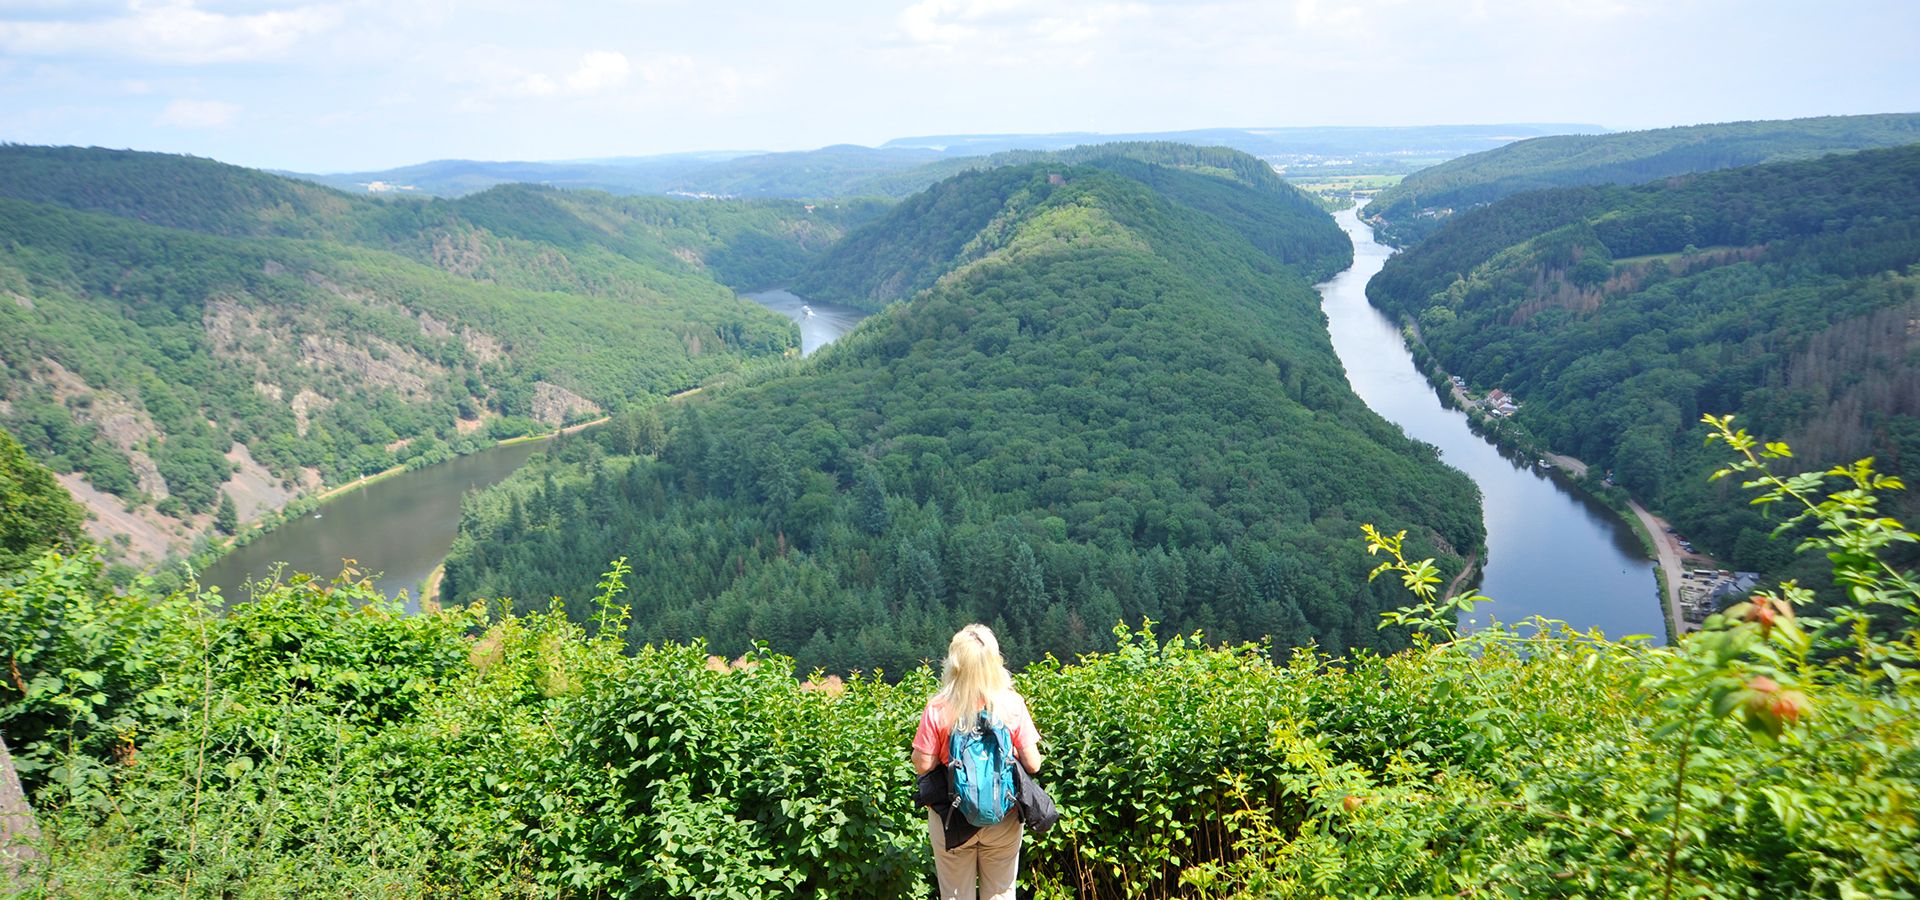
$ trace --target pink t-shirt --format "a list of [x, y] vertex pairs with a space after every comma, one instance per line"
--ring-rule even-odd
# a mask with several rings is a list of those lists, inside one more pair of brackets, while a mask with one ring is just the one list
[[[932, 755], [939, 764], [944, 765], [948, 762], [950, 727], [944, 704], [935, 695], [925, 706], [912, 746], [915, 751]], [[996, 702], [996, 714], [1007, 728], [1017, 752], [1033, 745], [1041, 738], [1034, 725], [1024, 699], [1017, 692], [1009, 691]]]

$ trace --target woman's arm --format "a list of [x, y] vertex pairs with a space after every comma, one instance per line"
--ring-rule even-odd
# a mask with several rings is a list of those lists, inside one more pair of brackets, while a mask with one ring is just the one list
[[1016, 705], [1018, 721], [1020, 728], [1015, 740], [1015, 756], [1029, 773], [1037, 774], [1041, 767], [1043, 758], [1038, 748], [1040, 738], [1024, 698], [1016, 692], [1012, 692], [1011, 698]]
[[1026, 770], [1032, 774], [1037, 774], [1041, 767], [1043, 758], [1037, 747], [1037, 740], [1016, 748], [1018, 758]]
[[917, 775], [923, 775], [932, 770], [937, 764], [937, 760], [933, 754], [914, 749], [911, 755], [911, 762]]

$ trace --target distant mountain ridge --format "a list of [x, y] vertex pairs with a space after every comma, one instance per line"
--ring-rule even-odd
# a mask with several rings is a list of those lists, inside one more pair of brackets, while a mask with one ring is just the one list
[[502, 184], [527, 183], [560, 188], [601, 190], [618, 194], [664, 194], [672, 180], [711, 165], [749, 153], [715, 152], [598, 160], [552, 161], [482, 161], [459, 159], [437, 160], [378, 171], [320, 174], [277, 171], [273, 174], [314, 182], [352, 193], [363, 193], [457, 197]]
[[1664, 177], [1771, 162], [1814, 157], [1830, 153], [1920, 142], [1920, 114], [1884, 114], [1723, 123], [1598, 135], [1566, 135], [1532, 138], [1446, 162], [1414, 173], [1378, 194], [1362, 211], [1387, 241], [1406, 247], [1430, 235], [1451, 215], [1527, 190], [1597, 184], [1638, 184]]
[[1301, 157], [1359, 156], [1383, 160], [1441, 160], [1540, 135], [1605, 131], [1600, 126], [1569, 124], [1501, 124], [1452, 126], [1228, 128], [1108, 135], [1086, 132], [1044, 134], [946, 135], [898, 138], [875, 147], [841, 144], [812, 150], [774, 153], [722, 152], [544, 162], [495, 162], [444, 160], [378, 171], [317, 175], [282, 173], [350, 191], [365, 191], [376, 184], [379, 191], [454, 197], [498, 184], [522, 182], [632, 194], [684, 194], [750, 197], [823, 198], [862, 196], [906, 197], [962, 169], [955, 161], [1011, 151], [1046, 152], [1093, 144], [1121, 142], [1168, 142], [1227, 147], [1282, 164]]
[[1609, 130], [1594, 124], [1548, 123], [1518, 123], [1514, 124], [1416, 126], [1304, 126], [1194, 129], [1177, 131], [1121, 133], [1068, 132], [1048, 134], [935, 135], [899, 138], [882, 143], [879, 148], [934, 148], [949, 154], [981, 155], [1009, 150], [1057, 150], [1090, 144], [1141, 142], [1172, 142], [1206, 146], [1223, 146], [1261, 157], [1288, 154], [1399, 153], [1456, 155], [1475, 152], [1513, 141], [1547, 135], [1603, 133]]

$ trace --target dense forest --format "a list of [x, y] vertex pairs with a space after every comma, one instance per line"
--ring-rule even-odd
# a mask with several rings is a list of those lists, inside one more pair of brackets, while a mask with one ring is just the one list
[[1362, 210], [1387, 242], [1406, 247], [1427, 238], [1451, 216], [1517, 193], [1548, 188], [1609, 184], [1640, 184], [1660, 178], [1770, 162], [1804, 159], [1840, 151], [1888, 147], [1920, 142], [1920, 114], [1886, 114], [1727, 123], [1597, 135], [1566, 135], [1534, 138], [1451, 160], [1414, 173], [1379, 194]]
[[1481, 391], [1500, 387], [1522, 401], [1515, 424], [1554, 448], [1611, 471], [1618, 483], [1669, 516], [1697, 544], [1738, 567], [1780, 574], [1791, 556], [1787, 545], [1766, 539], [1774, 524], [1760, 512], [1726, 502], [1729, 486], [1705, 483], [1715, 459], [1694, 434], [1701, 414], [1738, 410], [1755, 429], [1788, 437], [1808, 465], [1830, 465], [1876, 455], [1884, 469], [1913, 477], [1920, 454], [1920, 331], [1920, 145], [1730, 170], [1635, 187], [1587, 187], [1523, 194], [1461, 216], [1424, 243], [1392, 259], [1368, 289], [1379, 307], [1416, 322], [1439, 363]]
[[[1152, 186], [1181, 205], [1243, 223], [1241, 230], [1264, 253], [1316, 281], [1345, 266], [1328, 266], [1333, 261], [1351, 259], [1346, 236], [1323, 226], [1310, 197], [1293, 190], [1266, 163], [1238, 151], [1155, 142], [1098, 145], [1042, 154], [1017, 151], [960, 161], [969, 164], [952, 177], [895, 205], [872, 227], [853, 232], [791, 281], [791, 289], [807, 297], [873, 310], [932, 286], [940, 277], [998, 249], [998, 232], [1016, 226], [1027, 205], [1045, 196], [1005, 186], [1023, 184], [1025, 176], [997, 171], [1009, 166], [1096, 164]], [[1177, 177], [1182, 172], [1216, 176], [1198, 179]]]
[[126, 503], [201, 526], [217, 508], [229, 477], [250, 464], [291, 488], [337, 482], [399, 464], [428, 463], [490, 442], [695, 386], [752, 358], [777, 358], [796, 344], [790, 324], [736, 297], [734, 289], [777, 283], [804, 266], [872, 207], [674, 200], [507, 186], [449, 201], [376, 201], [207, 160], [122, 151], [0, 146], [0, 316], [0, 419], [39, 459]]
[[[628, 607], [651, 605], [611, 572], [589, 602], [591, 630], [554, 609], [515, 615], [486, 604], [409, 615], [362, 582], [285, 579], [231, 605], [217, 595], [103, 589], [95, 559], [45, 553], [0, 576], [0, 629], [10, 677], [0, 678], [0, 756], [17, 766], [31, 808], [10, 807], [0, 891], [31, 898], [435, 897], [928, 897], [933, 880], [924, 813], [913, 806], [907, 745], [938, 674], [928, 665], [849, 679], [821, 676], [762, 648], [729, 662], [698, 642], [624, 647]], [[1762, 468], [1782, 453], [1740, 432], [1722, 432], [1724, 459], [1769, 497], [1821, 521], [1836, 577], [1858, 588], [1829, 620], [1807, 617], [1800, 592], [1760, 595], [1663, 648], [1553, 630], [1489, 628], [1460, 636], [1423, 567], [1383, 535], [1384, 583], [1410, 578], [1416, 589], [1396, 618], [1422, 630], [1408, 649], [1388, 656], [1303, 649], [1277, 662], [1267, 646], [1210, 645], [1196, 637], [1116, 627], [1093, 654], [1026, 665], [1015, 678], [1045, 738], [1042, 776], [1064, 817], [1021, 845], [1022, 892], [1042, 898], [1607, 897], [1904, 897], [1920, 892], [1920, 725], [1915, 657], [1920, 594], [1862, 546], [1917, 540], [1911, 532], [1817, 504], [1831, 495], [1872, 506], [1874, 477], [1785, 479]], [[1321, 567], [1305, 577], [1345, 596], [1362, 589], [1365, 573]], [[1884, 640], [1853, 623], [1889, 613], [1900, 625]], [[13, 546], [13, 520], [0, 518], [0, 546]], [[1364, 474], [1322, 469], [1332, 484]]]
[[903, 205], [926, 221], [895, 211], [852, 235], [820, 265], [843, 284], [882, 284], [842, 268], [880, 268], [931, 284], [803, 363], [699, 398], [618, 416], [609, 427], [565, 443], [467, 506], [442, 589], [448, 602], [512, 596], [520, 609], [542, 609], [551, 595], [583, 621], [607, 561], [626, 557], [635, 599], [631, 643], [704, 637], [729, 656], [763, 640], [807, 666], [904, 672], [966, 620], [1001, 623], [1014, 660], [1098, 649], [1115, 621], [1147, 618], [1232, 638], [1272, 636], [1277, 646], [1395, 647], [1406, 635], [1374, 627], [1393, 590], [1366, 583], [1367, 562], [1352, 538], [1361, 520], [1395, 523], [1452, 572], [1484, 539], [1473, 485], [1370, 411], [1348, 389], [1310, 283], [1344, 266], [1351, 249], [1330, 219], [1284, 182], [1172, 168], [1119, 156], [1082, 165], [1047, 163], [962, 175]]

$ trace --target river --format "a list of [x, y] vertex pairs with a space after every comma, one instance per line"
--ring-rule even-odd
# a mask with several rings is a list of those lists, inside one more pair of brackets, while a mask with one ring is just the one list
[[[1390, 255], [1350, 209], [1335, 217], [1356, 243], [1354, 266], [1320, 286], [1336, 349], [1356, 393], [1376, 411], [1415, 438], [1439, 447], [1444, 460], [1474, 478], [1484, 497], [1489, 542], [1482, 587], [1497, 602], [1480, 610], [1510, 622], [1536, 613], [1618, 637], [1627, 634], [1665, 635], [1650, 565], [1632, 532], [1616, 515], [1470, 431], [1464, 414], [1447, 406], [1416, 369], [1396, 327], [1366, 302], [1364, 286]], [[382, 592], [415, 594], [452, 545], [463, 495], [498, 483], [546, 445], [544, 441], [495, 448], [360, 487], [322, 506], [319, 514], [292, 521], [216, 562], [201, 578], [230, 597], [241, 597], [244, 581], [265, 576], [280, 562], [286, 572], [311, 572], [330, 577], [352, 558]], [[802, 354], [807, 356], [851, 330], [866, 314], [863, 310], [808, 302], [782, 289], [744, 296], [792, 319], [800, 329]]]
[[496, 447], [372, 482], [328, 501], [313, 514], [288, 522], [218, 560], [201, 577], [202, 584], [219, 587], [227, 598], [242, 598], [244, 582], [265, 577], [281, 562], [286, 573], [307, 572], [329, 578], [341, 571], [343, 559], [352, 559], [361, 572], [374, 575], [373, 585], [388, 596], [406, 590], [415, 609], [420, 586], [449, 552], [459, 521], [461, 501], [465, 494], [497, 484], [547, 445], [547, 439]]
[[866, 311], [827, 303], [812, 303], [786, 290], [776, 289], [743, 295], [743, 297], [793, 320], [800, 331], [802, 356], [808, 356], [848, 332], [870, 313]]
[[[322, 505], [317, 514], [290, 521], [216, 561], [200, 578], [203, 585], [219, 587], [226, 598], [244, 598], [244, 583], [269, 576], [278, 565], [284, 573], [307, 572], [331, 579], [350, 558], [360, 572], [373, 576], [373, 587], [390, 596], [406, 590], [409, 609], [417, 609], [417, 597], [425, 580], [447, 555], [457, 531], [461, 499], [468, 493], [496, 485], [546, 446], [547, 440], [491, 448], [437, 465], [398, 474], [354, 489]], [[812, 304], [789, 292], [773, 290], [743, 296], [791, 319], [800, 330], [802, 355], [809, 355], [852, 329], [868, 313], [832, 304]]]
[[[1523, 459], [1508, 454], [1470, 428], [1465, 413], [1448, 406], [1417, 369], [1396, 325], [1367, 302], [1364, 288], [1391, 254], [1359, 219], [1356, 207], [1335, 215], [1356, 246], [1354, 266], [1319, 286], [1335, 347], [1356, 393], [1381, 416], [1399, 425], [1409, 436], [1440, 448], [1443, 461], [1472, 477], [1482, 491], [1488, 536], [1481, 590], [1496, 602], [1478, 608], [1472, 618], [1481, 624], [1491, 615], [1509, 623], [1534, 614], [1562, 620], [1580, 629], [1598, 628], [1611, 638], [1644, 633], [1664, 643], [1665, 627], [1652, 566], [1633, 531], [1616, 514]], [[1395, 530], [1412, 523], [1378, 523]]]

